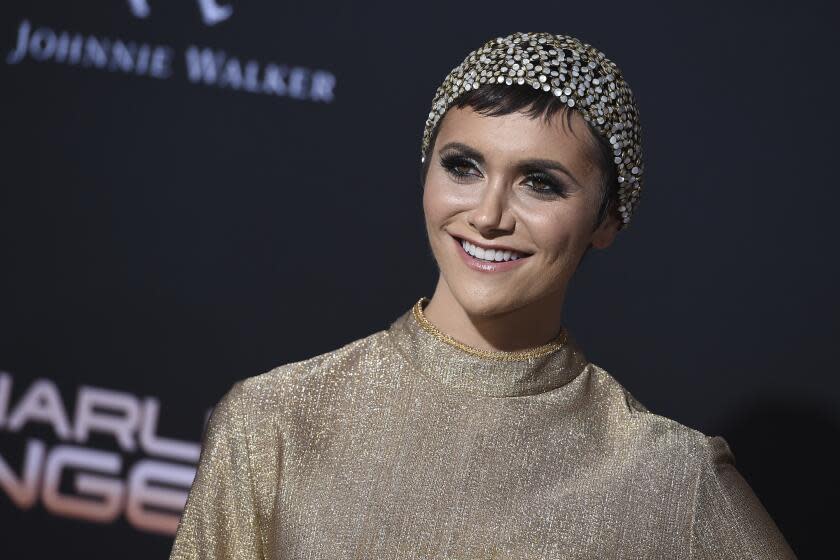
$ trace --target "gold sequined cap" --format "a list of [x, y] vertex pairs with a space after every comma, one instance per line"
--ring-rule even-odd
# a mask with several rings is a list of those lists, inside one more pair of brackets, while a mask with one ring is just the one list
[[425, 161], [432, 133], [440, 120], [459, 95], [487, 84], [526, 85], [555, 96], [568, 106], [572, 107], [610, 143], [618, 173], [618, 210], [622, 228], [627, 226], [639, 199], [642, 185], [643, 168], [639, 115], [632, 92], [617, 66], [596, 48], [573, 37], [543, 32], [517, 32], [508, 36], [492, 39], [470, 54], [449, 73], [437, 90], [425, 126], [421, 151], [421, 163]]

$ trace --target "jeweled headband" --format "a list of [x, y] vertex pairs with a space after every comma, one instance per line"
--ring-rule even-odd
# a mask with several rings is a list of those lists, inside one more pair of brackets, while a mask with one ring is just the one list
[[553, 94], [569, 107], [573, 107], [598, 131], [608, 140], [613, 149], [614, 162], [618, 172], [618, 212], [622, 221], [620, 228], [626, 227], [639, 200], [642, 183], [643, 170], [640, 121], [633, 94], [617, 66], [600, 51], [590, 45], [570, 36], [540, 32], [516, 32], [506, 37], [493, 39], [468, 55], [463, 62], [451, 71], [437, 90], [425, 126], [421, 154], [421, 164], [425, 159], [433, 130], [456, 98], [463, 93], [489, 83], [512, 85], [527, 85]]

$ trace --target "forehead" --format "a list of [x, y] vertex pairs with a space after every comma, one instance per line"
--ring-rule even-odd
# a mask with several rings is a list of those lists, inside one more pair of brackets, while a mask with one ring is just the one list
[[568, 118], [564, 111], [557, 111], [547, 122], [542, 115], [534, 117], [518, 112], [497, 116], [485, 116], [470, 107], [451, 107], [441, 122], [435, 145], [439, 147], [451, 141], [463, 142], [478, 150], [489, 160], [500, 161], [530, 158], [555, 159], [572, 168], [578, 176], [587, 176], [595, 170], [596, 163], [593, 157], [595, 141], [588, 129], [585, 120], [575, 111], [571, 109], [571, 123], [566, 122]]

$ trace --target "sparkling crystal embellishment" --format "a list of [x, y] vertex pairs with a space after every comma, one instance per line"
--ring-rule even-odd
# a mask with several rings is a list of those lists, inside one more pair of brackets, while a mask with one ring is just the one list
[[425, 161], [432, 133], [442, 117], [459, 95], [490, 83], [532, 87], [558, 97], [562, 103], [579, 112], [583, 118], [607, 139], [612, 147], [618, 178], [618, 211], [622, 228], [627, 226], [639, 200], [644, 169], [642, 155], [639, 115], [633, 94], [617, 65], [596, 48], [571, 36], [541, 32], [517, 32], [508, 36], [492, 39], [470, 54], [449, 73], [437, 90], [425, 126], [421, 151], [421, 162]]

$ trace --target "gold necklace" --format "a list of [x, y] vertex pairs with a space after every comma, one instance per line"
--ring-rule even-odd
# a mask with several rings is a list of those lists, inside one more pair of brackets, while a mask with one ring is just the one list
[[562, 329], [555, 339], [545, 344], [529, 349], [514, 351], [497, 351], [478, 349], [458, 341], [449, 335], [441, 331], [427, 319], [423, 311], [424, 305], [430, 301], [428, 297], [422, 296], [412, 308], [413, 315], [418, 322], [426, 331], [447, 343], [473, 355], [493, 359], [505, 361], [516, 361], [539, 357], [550, 353], [563, 347], [567, 338], [566, 330]]

